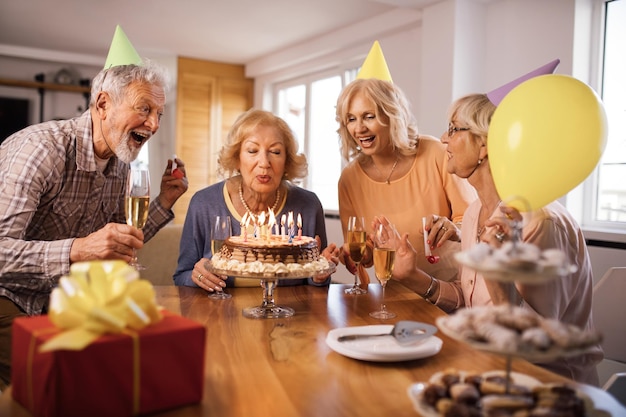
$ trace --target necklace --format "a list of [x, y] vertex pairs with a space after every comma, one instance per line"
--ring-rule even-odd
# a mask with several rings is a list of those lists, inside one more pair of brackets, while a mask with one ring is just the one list
[[[399, 160], [399, 156], [397, 156], [395, 161], [385, 181], [388, 184], [390, 184], [390, 179], [397, 165]], [[372, 163], [377, 172], [379, 173], [381, 177], [384, 176], [377, 166], [376, 165], [372, 159]]]
[[[478, 227], [476, 237], [476, 242], [479, 243], [480, 243], [480, 238], [481, 236], [484, 232], [486, 228], [486, 227], [483, 223], [483, 226]], [[481, 207], [479, 211], [478, 221], [480, 221], [480, 217], [482, 213], [483, 209], [483, 208], [482, 204]], [[496, 207], [501, 203], [501, 200], [500, 200], [496, 203], [495, 207]], [[495, 208], [494, 207], [494, 210], [495, 212]]]
[[[240, 182], [238, 191], [240, 199], [244, 207], [251, 216], [253, 214], [251, 210], [245, 200], [243, 196], [243, 190], [242, 183]], [[275, 213], [280, 200], [280, 189], [277, 189], [276, 194], [276, 198], [274, 204], [271, 209], [274, 213]]]
[[485, 229], [485, 228], [484, 224], [482, 227], [478, 228], [476, 236], [476, 242], [479, 243], [480, 243], [480, 238], [483, 233]]

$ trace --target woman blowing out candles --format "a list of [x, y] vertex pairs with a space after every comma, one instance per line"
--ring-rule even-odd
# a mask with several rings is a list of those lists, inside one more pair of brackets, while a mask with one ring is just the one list
[[[291, 181], [303, 178], [307, 175], [306, 156], [297, 153], [297, 143], [286, 122], [269, 112], [252, 109], [239, 116], [229, 132], [226, 143], [219, 153], [218, 162], [221, 173], [228, 175], [227, 179], [199, 191], [191, 199], [181, 238], [179, 261], [174, 276], [175, 285], [199, 286], [210, 292], [221, 291], [224, 287], [238, 285], [259, 285], [258, 280], [247, 280], [218, 276], [206, 270], [206, 261], [212, 257], [211, 246], [211, 219], [218, 215], [232, 217], [232, 235], [241, 235], [241, 223], [244, 216], [258, 218], [259, 214], [272, 212], [278, 222], [286, 215], [296, 213], [301, 216], [301, 234], [318, 238], [322, 255], [336, 264], [338, 251], [334, 244], [327, 245], [327, 240], [323, 209], [318, 197], [313, 193], [295, 185]], [[325, 285], [330, 284], [330, 277], [317, 277], [299, 280], [295, 279], [279, 281], [279, 285], [296, 285], [300, 284]]]

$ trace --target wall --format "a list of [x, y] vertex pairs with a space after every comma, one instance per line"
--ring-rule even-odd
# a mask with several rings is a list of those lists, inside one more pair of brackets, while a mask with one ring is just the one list
[[[35, 74], [45, 73], [45, 82], [54, 82], [54, 75], [63, 68], [67, 68], [82, 78], [92, 79], [99, 69], [91, 66], [50, 62], [16, 58], [9, 58], [0, 56], [0, 77], [4, 78], [31, 81], [35, 81]], [[50, 120], [56, 118], [66, 118], [76, 116], [79, 108], [83, 111], [87, 109], [83, 94], [52, 91], [44, 91], [44, 120]], [[7, 97], [28, 99], [30, 108], [30, 123], [40, 122], [39, 115], [40, 97], [36, 89], [7, 86], [0, 86], [0, 96]]]
[[419, 96], [419, 85], [412, 81], [419, 77], [421, 52], [420, 31], [422, 13], [416, 10], [399, 8], [382, 15], [290, 47], [276, 53], [268, 55], [246, 64], [246, 75], [255, 79], [255, 107], [267, 106], [266, 95], [271, 89], [271, 83], [290, 79], [306, 73], [348, 65], [357, 66], [363, 61], [374, 40], [379, 40], [395, 83], [401, 86], [412, 103], [416, 103]]

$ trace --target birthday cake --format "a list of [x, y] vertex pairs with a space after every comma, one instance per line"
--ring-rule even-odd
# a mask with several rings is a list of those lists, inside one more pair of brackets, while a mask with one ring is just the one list
[[298, 236], [291, 238], [278, 235], [271, 235], [262, 237], [254, 237], [234, 236], [227, 239], [221, 249], [219, 254], [214, 255], [212, 262], [214, 268], [237, 273], [254, 273], [304, 276], [309, 273], [313, 275], [321, 271], [327, 270], [330, 266], [327, 260], [321, 256], [317, 242], [312, 237], [304, 236]]

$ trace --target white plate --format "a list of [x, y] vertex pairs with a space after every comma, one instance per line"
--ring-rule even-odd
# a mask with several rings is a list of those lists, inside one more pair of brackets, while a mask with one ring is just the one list
[[338, 353], [351, 358], [368, 361], [383, 362], [390, 362], [412, 360], [433, 356], [440, 351], [443, 343], [441, 339], [435, 336], [429, 337], [414, 344], [402, 346], [391, 336], [383, 336], [372, 338], [352, 341], [340, 342], [336, 339], [341, 336], [355, 334], [379, 334], [391, 332], [393, 325], [371, 325], [367, 326], [360, 326], [339, 328], [329, 331], [326, 340], [327, 345], [333, 350]]

